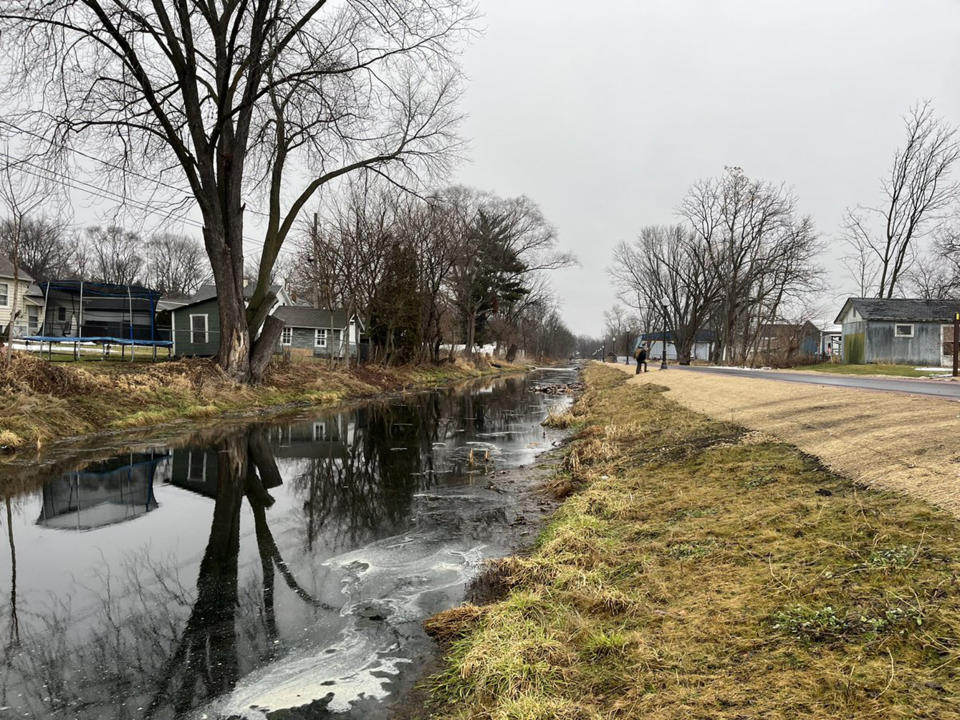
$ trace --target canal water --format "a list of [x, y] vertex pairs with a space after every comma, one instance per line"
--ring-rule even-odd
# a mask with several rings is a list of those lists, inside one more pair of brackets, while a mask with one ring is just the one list
[[534, 480], [518, 472], [559, 437], [539, 425], [550, 410], [570, 399], [534, 392], [533, 384], [572, 381], [574, 370], [541, 370], [532, 374], [380, 401], [293, 422], [215, 427], [159, 446], [143, 443], [136, 450], [65, 473], [37, 477], [33, 490], [8, 498], [0, 511], [0, 718], [339, 718], [383, 718], [417, 678], [433, 647], [421, 628], [424, 618], [462, 602], [466, 586], [485, 559], [505, 554], [534, 530], [530, 519], [543, 503], [533, 491]]

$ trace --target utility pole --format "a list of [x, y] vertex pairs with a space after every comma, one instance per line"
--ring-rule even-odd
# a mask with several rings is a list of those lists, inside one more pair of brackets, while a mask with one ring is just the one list
[[952, 376], [956, 377], [960, 376], [960, 312], [956, 312], [953, 325], [952, 349], [953, 361]]
[[[316, 261], [319, 255], [318, 250], [318, 213], [314, 212], [311, 233], [311, 248], [312, 258]], [[314, 308], [320, 308], [320, 292], [318, 279], [316, 276], [317, 268], [315, 265], [313, 274], [312, 283], [314, 291]]]

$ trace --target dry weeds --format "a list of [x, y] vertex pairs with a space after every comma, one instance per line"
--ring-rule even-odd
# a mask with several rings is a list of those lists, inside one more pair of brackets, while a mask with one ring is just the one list
[[0, 445], [4, 452], [37, 450], [56, 440], [100, 431], [155, 425], [186, 418], [208, 418], [221, 413], [250, 413], [269, 409], [319, 406], [381, 393], [440, 384], [515, 369], [447, 363], [441, 365], [386, 368], [371, 366], [349, 369], [320, 362], [275, 362], [269, 369], [263, 385], [245, 386], [232, 383], [211, 360], [195, 359], [160, 362], [155, 364], [114, 362], [52, 363], [28, 353], [14, 352], [10, 363], [0, 361]]
[[669, 389], [667, 395], [684, 406], [718, 420], [731, 422], [789, 443], [821, 459], [830, 468], [865, 485], [908, 493], [960, 515], [960, 444], [956, 435], [960, 422], [960, 403], [937, 398], [687, 372], [672, 371], [632, 376], [630, 383], [652, 383]]

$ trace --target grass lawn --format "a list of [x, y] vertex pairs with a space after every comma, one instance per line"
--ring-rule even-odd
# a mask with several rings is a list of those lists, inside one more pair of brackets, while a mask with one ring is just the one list
[[808, 370], [827, 373], [857, 375], [883, 375], [905, 377], [928, 377], [934, 374], [929, 371], [921, 371], [912, 366], [904, 365], [874, 364], [844, 364], [822, 363], [814, 365], [806, 366], [795, 369], [802, 370]]
[[862, 489], [789, 445], [759, 441], [735, 426], [710, 420], [666, 399], [658, 386], [628, 384], [624, 373], [593, 364], [587, 371], [588, 390], [572, 412], [582, 425], [553, 484], [557, 493], [571, 493], [528, 557], [505, 559], [489, 571], [507, 591], [498, 603], [452, 609], [429, 620], [427, 628], [447, 645], [444, 670], [429, 681], [436, 715], [446, 720], [560, 720], [722, 718], [957, 718], [960, 693], [960, 584], [955, 567], [960, 554], [960, 524], [952, 515], [903, 496]]

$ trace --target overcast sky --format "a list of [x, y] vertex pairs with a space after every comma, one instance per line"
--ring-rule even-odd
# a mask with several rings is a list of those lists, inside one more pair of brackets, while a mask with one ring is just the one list
[[[505, 195], [525, 194], [537, 201], [558, 231], [562, 245], [578, 255], [582, 266], [556, 274], [555, 283], [569, 325], [578, 333], [599, 334], [603, 311], [616, 301], [606, 272], [615, 243], [633, 238], [643, 225], [673, 222], [680, 199], [697, 178], [719, 174], [725, 165], [740, 165], [750, 176], [788, 183], [827, 240], [834, 236], [845, 207], [878, 201], [879, 181], [903, 135], [902, 115], [919, 99], [932, 99], [939, 114], [954, 123], [960, 122], [960, 1], [946, 0], [566, 0], [481, 0], [485, 31], [466, 52], [465, 136], [471, 140], [470, 162], [458, 171], [456, 180]], [[851, 287], [830, 251], [823, 263], [834, 290], [823, 299], [827, 316], [840, 305], [834, 299]]]

